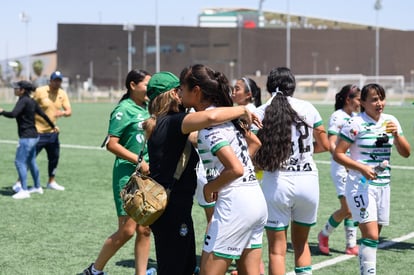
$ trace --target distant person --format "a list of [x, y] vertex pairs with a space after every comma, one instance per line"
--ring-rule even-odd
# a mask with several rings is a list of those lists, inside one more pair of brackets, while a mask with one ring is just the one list
[[237, 104], [237, 105], [241, 105], [245, 106], [252, 112], [258, 107], [262, 104], [261, 99], [261, 89], [257, 85], [255, 81], [251, 79], [246, 77], [242, 77], [242, 78], [237, 80], [233, 88], [231, 95], [233, 102]]
[[135, 257], [135, 275], [145, 275], [149, 256], [150, 242], [150, 227], [138, 225], [133, 219], [129, 217], [123, 208], [120, 193], [135, 170], [138, 160], [138, 156], [143, 150], [143, 159], [140, 164], [140, 172], [145, 175], [149, 174], [148, 156], [145, 141], [144, 131], [142, 127], [143, 121], [149, 118], [147, 98], [146, 95], [147, 85], [151, 77], [149, 73], [143, 70], [131, 70], [126, 77], [125, 84], [127, 91], [122, 97], [118, 104], [111, 113], [110, 117], [106, 148], [116, 156], [113, 167], [112, 187], [116, 210], [118, 218], [118, 230], [106, 239], [96, 260], [88, 268], [83, 271], [83, 275], [101, 275], [105, 274], [103, 270], [107, 263], [123, 245], [124, 245], [136, 234], [134, 253]]
[[[60, 71], [54, 71], [50, 77], [50, 82], [48, 85], [37, 88], [33, 95], [33, 99], [35, 100], [55, 125], [58, 118], [71, 116], [72, 112], [71, 106], [66, 92], [61, 87], [63, 77]], [[66, 188], [58, 184], [55, 179], [60, 153], [59, 132], [53, 130], [43, 119], [36, 115], [35, 123], [40, 139], [36, 146], [36, 154], [39, 154], [42, 149], [45, 149], [47, 153], [48, 163], [48, 174], [49, 178], [46, 186], [50, 189], [62, 191]], [[19, 190], [21, 184], [20, 177], [13, 187], [14, 190]]]
[[[14, 108], [10, 113], [0, 108], [0, 114], [8, 118], [16, 118], [18, 129], [19, 140], [16, 152], [15, 164], [19, 177], [21, 180], [21, 186], [12, 197], [15, 199], [22, 199], [29, 198], [31, 193], [36, 193], [43, 194], [43, 190], [40, 184], [39, 170], [36, 161], [36, 145], [39, 139], [39, 135], [35, 127], [35, 114], [38, 114], [47, 124], [53, 131], [57, 131], [54, 124], [38, 105], [30, 96], [31, 92], [35, 90], [35, 87], [29, 81], [20, 81], [13, 84], [14, 92], [19, 98]], [[27, 171], [30, 170], [34, 183], [34, 187], [29, 189], [27, 186]]]
[[410, 156], [410, 146], [407, 140], [403, 135], [403, 131], [398, 120], [394, 116], [384, 113], [386, 95], [383, 87], [377, 83], [366, 84], [362, 89], [360, 98], [361, 106], [361, 113], [357, 116], [351, 118], [342, 128], [340, 132], [340, 138], [334, 153], [334, 160], [349, 169], [345, 191], [347, 203], [351, 211], [353, 219], [358, 223], [362, 237], [359, 249], [359, 269], [361, 275], [377, 275], [376, 260], [377, 249], [382, 226], [389, 226], [390, 214], [391, 170], [390, 165], [393, 144], [401, 156], [406, 158]]
[[261, 147], [253, 158], [253, 162], [257, 168], [263, 170], [262, 188], [266, 199], [269, 217], [265, 226], [268, 240], [269, 270], [269, 275], [281, 275], [286, 273], [285, 262], [287, 247], [287, 235], [288, 227], [291, 226], [291, 240], [295, 258], [295, 273], [303, 275], [312, 273], [311, 255], [308, 240], [310, 228], [316, 223], [319, 200], [319, 179], [318, 170], [313, 158], [313, 154], [327, 151], [330, 147], [322, 119], [316, 108], [311, 103], [293, 97], [296, 86], [296, 80], [290, 69], [285, 67], [272, 68], [268, 76], [266, 87], [272, 98], [254, 111], [262, 120], [263, 127], [258, 131], [257, 135], [262, 143]]
[[[340, 203], [340, 209], [336, 210], [329, 218], [324, 227], [318, 234], [318, 246], [321, 253], [327, 255], [330, 253], [329, 244], [329, 236], [339, 225], [344, 220], [345, 235], [346, 243], [345, 254], [352, 255], [358, 255], [357, 234], [357, 229], [354, 225], [349, 208], [346, 202], [345, 193], [345, 189], [347, 174], [347, 169], [333, 160], [333, 157], [331, 160], [331, 178], [334, 184]], [[330, 150], [332, 157], [339, 139], [338, 136], [344, 124], [346, 124], [352, 116], [356, 115], [359, 111], [360, 105], [360, 90], [358, 86], [349, 84], [342, 87], [335, 97], [335, 111], [330, 117], [328, 129], [328, 138], [330, 145]]]

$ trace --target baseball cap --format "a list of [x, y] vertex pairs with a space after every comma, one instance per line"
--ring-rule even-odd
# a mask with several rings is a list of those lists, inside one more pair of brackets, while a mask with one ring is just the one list
[[34, 91], [36, 88], [31, 82], [22, 80], [23, 81], [20, 81], [12, 83], [12, 87], [14, 88], [23, 89], [29, 91]]
[[62, 80], [63, 76], [61, 72], [60, 71], [56, 71], [52, 73], [50, 77], [51, 80], [59, 79]]
[[176, 88], [180, 86], [180, 82], [177, 76], [170, 72], [164, 71], [162, 71], [157, 73], [153, 74], [148, 83], [147, 88], [147, 95], [151, 102], [155, 97], [156, 97], [161, 94], [171, 90], [171, 89]]

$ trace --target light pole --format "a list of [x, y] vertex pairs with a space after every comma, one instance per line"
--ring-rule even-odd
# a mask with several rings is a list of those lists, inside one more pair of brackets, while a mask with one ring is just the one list
[[242, 33], [243, 22], [243, 18], [241, 14], [238, 14], [237, 16], [238, 34], [238, 50], [237, 54], [238, 54], [237, 62], [238, 76], [241, 76], [242, 72]]
[[233, 83], [234, 73], [234, 69], [235, 63], [233, 60], [229, 62], [230, 72], [230, 82], [231, 84]]
[[155, 0], [155, 25], [156, 43], [156, 72], [159, 72], [160, 70], [160, 29], [158, 19], [158, 0]]
[[30, 58], [28, 48], [29, 43], [28, 36], [28, 23], [30, 22], [30, 18], [29, 15], [24, 12], [22, 12], [19, 14], [19, 18], [21, 22], [25, 23], [25, 45], [26, 63], [26, 71], [25, 69], [26, 75], [26, 79], [29, 80], [30, 80], [30, 70], [31, 72], [30, 65]]
[[311, 53], [313, 60], [313, 75], [316, 75], [317, 73], [317, 60], [319, 53], [317, 52], [312, 52], [312, 55]]
[[122, 62], [120, 57], [118, 56], [116, 57], [117, 63], [116, 61], [118, 68], [118, 90], [121, 91], [122, 87], [122, 76], [121, 72]]
[[259, 0], [258, 18], [258, 26], [259, 28], [263, 28], [264, 26], [264, 22], [263, 7], [262, 9], [263, 2], [266, 0]]
[[286, 67], [290, 69], [291, 63], [290, 57], [291, 53], [290, 54], [291, 46], [291, 41], [290, 22], [290, 0], [287, 0], [287, 11], [286, 30]]
[[374, 7], [374, 8], [376, 11], [376, 27], [375, 46], [375, 72], [376, 80], [378, 83], [379, 69], [379, 53], [380, 41], [379, 22], [379, 11], [380, 11], [382, 7], [381, 0], [376, 0]]
[[123, 29], [123, 30], [128, 32], [128, 72], [130, 72], [132, 68], [132, 54], [133, 50], [132, 45], [132, 33], [135, 29], [134, 25], [127, 23], [129, 24], [124, 24]]

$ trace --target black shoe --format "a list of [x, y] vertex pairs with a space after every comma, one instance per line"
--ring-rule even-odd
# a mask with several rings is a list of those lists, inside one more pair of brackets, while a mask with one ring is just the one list
[[92, 263], [88, 268], [83, 271], [83, 275], [105, 275], [105, 273], [104, 272], [100, 272], [97, 274], [93, 274], [92, 271], [92, 267], [94, 263]]

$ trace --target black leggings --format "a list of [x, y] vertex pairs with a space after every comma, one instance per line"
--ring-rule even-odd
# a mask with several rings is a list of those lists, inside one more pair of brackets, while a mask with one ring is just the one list
[[151, 227], [154, 236], [158, 268], [157, 269], [157, 275], [193, 275], [196, 265], [195, 242], [194, 229], [191, 215], [192, 203], [174, 202], [170, 200], [164, 213]]

